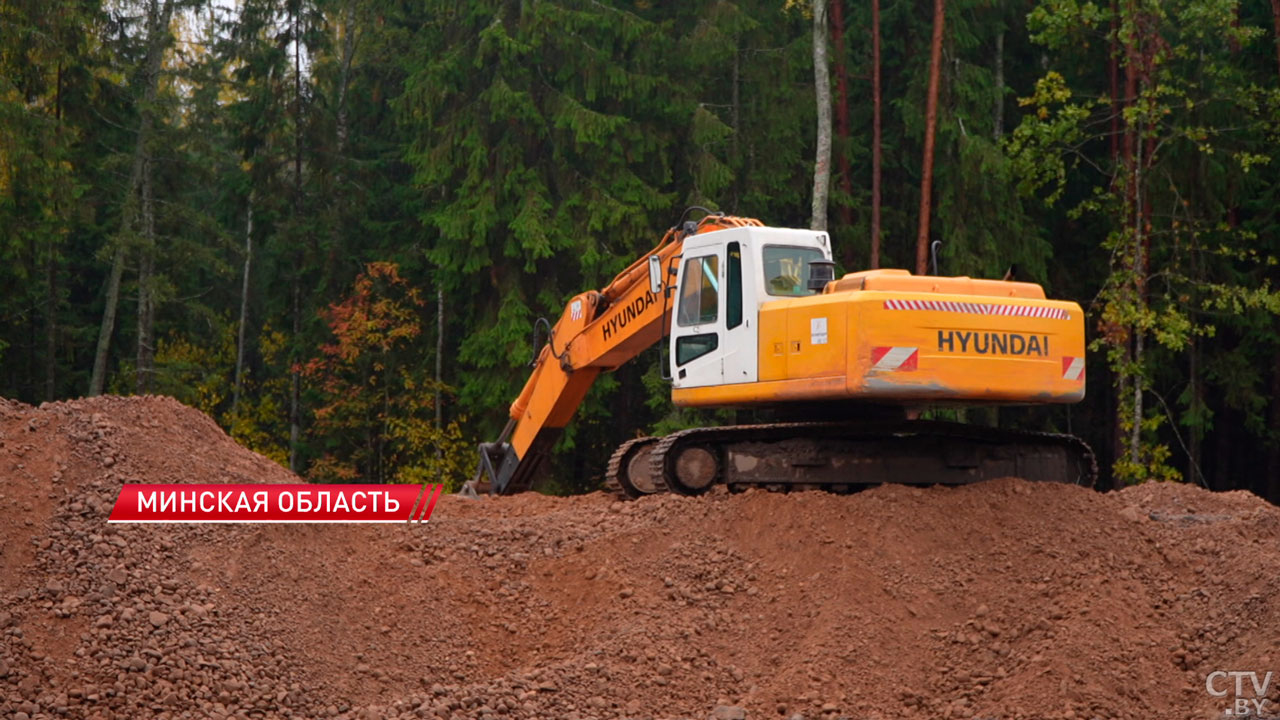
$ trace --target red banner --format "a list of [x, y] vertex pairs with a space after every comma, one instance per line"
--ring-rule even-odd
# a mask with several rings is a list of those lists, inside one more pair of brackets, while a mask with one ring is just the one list
[[429, 521], [444, 485], [322, 485], [300, 484], [274, 485], [250, 484], [128, 484], [123, 487], [109, 518], [111, 523], [400, 523]]

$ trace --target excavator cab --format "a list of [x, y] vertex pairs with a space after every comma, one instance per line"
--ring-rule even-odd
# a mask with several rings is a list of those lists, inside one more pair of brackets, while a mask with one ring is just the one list
[[830, 240], [825, 232], [748, 226], [695, 235], [686, 238], [677, 270], [674, 315], [669, 341], [673, 383], [678, 389], [755, 382], [757, 378], [759, 310], [763, 304], [776, 299], [802, 297], [816, 293], [809, 286], [810, 264], [831, 262]]

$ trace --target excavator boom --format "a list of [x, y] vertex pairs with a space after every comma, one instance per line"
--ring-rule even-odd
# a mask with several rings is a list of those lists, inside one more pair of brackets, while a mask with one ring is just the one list
[[659, 342], [670, 320], [670, 309], [665, 292], [652, 293], [649, 266], [656, 262], [666, 274], [680, 254], [686, 236], [727, 228], [762, 225], [758, 220], [708, 214], [700, 223], [684, 223], [667, 231], [658, 246], [625, 269], [605, 288], [580, 294], [571, 298], [534, 360], [533, 371], [509, 411], [509, 422], [497, 442], [480, 444], [480, 467], [467, 489], [502, 494], [526, 489], [601, 371], [615, 369]]

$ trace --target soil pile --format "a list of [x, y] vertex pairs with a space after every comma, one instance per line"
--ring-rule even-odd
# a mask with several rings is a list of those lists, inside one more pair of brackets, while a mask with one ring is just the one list
[[[1280, 671], [1280, 510], [1246, 493], [1211, 494], [1190, 486], [1151, 484], [1111, 494], [1009, 479], [956, 489], [884, 486], [846, 497], [821, 493], [661, 496], [622, 504], [600, 493], [570, 499], [533, 495], [474, 501], [445, 496], [426, 526], [109, 526], [106, 517], [123, 482], [297, 482], [286, 470], [234, 444], [209, 418], [168, 398], [101, 398], [32, 407], [0, 400], [0, 716], [17, 718], [707, 718], [1131, 718], [1210, 718], [1236, 706], [1234, 682], [1221, 676], [1205, 688], [1212, 672]], [[1280, 713], [1280, 673], [1275, 673], [1266, 710]]]

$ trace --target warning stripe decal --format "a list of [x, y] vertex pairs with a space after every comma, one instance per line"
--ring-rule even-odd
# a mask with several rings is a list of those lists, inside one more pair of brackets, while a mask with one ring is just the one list
[[1062, 358], [1063, 372], [1063, 378], [1071, 381], [1082, 380], [1085, 367], [1084, 357], [1069, 357], [1065, 356]]
[[1070, 312], [1059, 308], [1005, 304], [958, 302], [934, 300], [886, 300], [883, 305], [885, 310], [923, 310], [985, 315], [1029, 317], [1070, 320]]
[[873, 347], [871, 359], [872, 363], [871, 370], [886, 370], [913, 371], [918, 369], [918, 347]]

